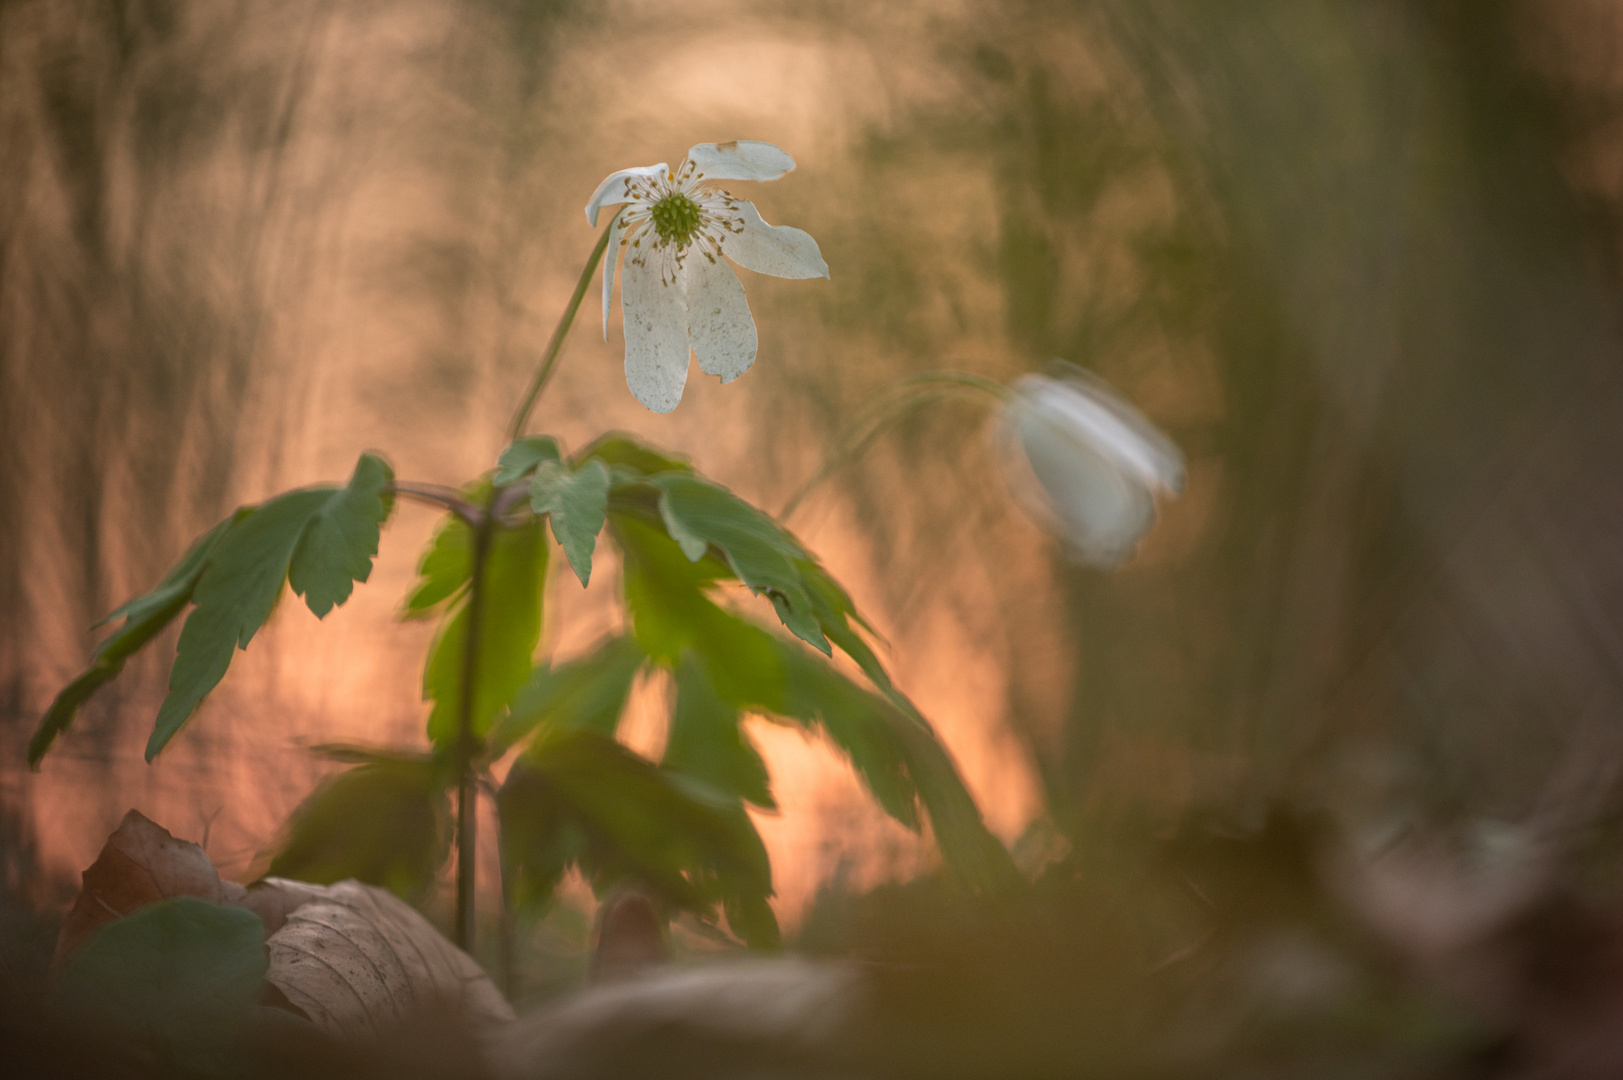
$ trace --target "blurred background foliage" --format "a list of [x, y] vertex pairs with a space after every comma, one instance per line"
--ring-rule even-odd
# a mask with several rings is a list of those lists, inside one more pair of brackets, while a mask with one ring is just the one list
[[[370, 588], [320, 633], [289, 611], [162, 763], [137, 764], [165, 669], [149, 656], [91, 704], [72, 743], [37, 777], [23, 771], [22, 744], [51, 693], [84, 660], [94, 619], [154, 581], [189, 538], [238, 502], [341, 473], [361, 448], [384, 449], [402, 477], [452, 483], [489, 465], [507, 412], [592, 240], [578, 209], [601, 175], [735, 135], [780, 142], [801, 169], [751, 197], [820, 240], [833, 280], [816, 288], [750, 280], [762, 349], [755, 371], [724, 390], [703, 379], [671, 418], [643, 413], [624, 390], [616, 327], [606, 348], [584, 318], [537, 423], [578, 446], [604, 427], [632, 428], [768, 507], [789, 495], [863, 396], [910, 372], [949, 365], [1004, 379], [1058, 356], [1098, 371], [1171, 433], [1190, 458], [1190, 484], [1131, 566], [1110, 577], [1074, 569], [1010, 507], [978, 408], [943, 406], [892, 432], [790, 522], [886, 632], [895, 679], [940, 727], [989, 819], [1034, 881], [1031, 895], [987, 911], [936, 883], [929, 858], [799, 737], [757, 728], [782, 813], [761, 820], [781, 897], [808, 947], [887, 958], [920, 1037], [895, 1051], [954, 1074], [1043, 1044], [1027, 1035], [1094, 1016], [1063, 1052], [1123, 1070], [1171, 1009], [1182, 1020], [1172, 1056], [1369, 1046], [1370, 1071], [1404, 1054], [1484, 1050], [1520, 1004], [1421, 994], [1404, 973], [1477, 925], [1447, 905], [1494, 889], [1432, 872], [1401, 886], [1446, 910], [1424, 928], [1382, 922], [1370, 860], [1417, 849], [1490, 876], [1536, 849], [1539, 890], [1608, 905], [1623, 669], [1620, 325], [1615, 257], [1623, 179], [1623, 14], [1603, 0], [1113, 0], [799, 4], [416, 0], [404, 4], [10, 0], [0, 3], [0, 493], [0, 808], [8, 892], [48, 910], [130, 804], [184, 833], [218, 821], [211, 856], [241, 874], [325, 768], [298, 745], [319, 735], [414, 744], [424, 719], [414, 666], [426, 631], [391, 622], [430, 518], [402, 513]], [[589, 589], [555, 586], [544, 642], [567, 657], [614, 629], [608, 571]], [[912, 959], [945, 954], [986, 975], [976, 991], [906, 985]], [[1286, 1038], [1270, 1027], [1282, 985], [1311, 1006]], [[1207, 989], [1229, 1012], [1202, 1011], [1154, 980]]]

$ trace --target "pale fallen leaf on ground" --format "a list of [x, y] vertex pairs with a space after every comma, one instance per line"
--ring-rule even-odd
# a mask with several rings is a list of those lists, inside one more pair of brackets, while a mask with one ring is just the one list
[[855, 1023], [865, 1009], [859, 972], [846, 964], [787, 958], [749, 958], [688, 967], [655, 968], [633, 977], [603, 983], [545, 1008], [494, 1034], [486, 1059], [492, 1074], [502, 1080], [534, 1080], [579, 1076], [727, 1075], [743, 1061], [750, 1065], [738, 1075], [846, 1075], [841, 1049], [849, 1047]]
[[249, 885], [241, 904], [259, 916], [264, 924], [266, 937], [273, 935], [284, 926], [290, 914], [305, 903], [325, 896], [327, 887], [284, 878], [264, 878]]
[[222, 881], [204, 850], [195, 843], [178, 839], [137, 811], [131, 809], [108, 839], [97, 859], [83, 874], [81, 891], [63, 920], [52, 965], [57, 967], [99, 927], [156, 901], [177, 897], [193, 897], [216, 904], [243, 905], [248, 892], [239, 884]]
[[458, 949], [417, 912], [388, 891], [351, 880], [324, 887], [267, 879], [267, 885], [313, 890], [317, 896], [287, 913], [285, 924], [269, 938], [269, 981], [323, 1033], [347, 1043], [372, 1043], [425, 1017], [459, 1016], [472, 1026], [492, 1026], [514, 1021], [514, 1013], [493, 982], [470, 956]]

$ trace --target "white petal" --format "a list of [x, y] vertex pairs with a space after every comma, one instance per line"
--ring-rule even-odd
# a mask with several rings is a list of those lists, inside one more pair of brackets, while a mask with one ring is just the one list
[[1040, 524], [1064, 540], [1074, 560], [1101, 569], [1113, 569], [1129, 559], [1155, 519], [1155, 504], [1149, 490], [1136, 476], [1124, 470], [1071, 429], [1033, 408], [1023, 398], [1009, 407], [1003, 428], [1005, 470], [1017, 500]]
[[743, 217], [743, 232], [736, 234], [727, 234], [723, 241], [723, 254], [745, 268], [783, 278], [802, 279], [829, 276], [829, 271], [816, 242], [807, 232], [791, 227], [770, 225], [763, 220], [751, 202], [740, 201], [737, 206]]
[[660, 176], [668, 173], [667, 164], [661, 163], [651, 166], [621, 170], [611, 174], [602, 181], [586, 205], [585, 212], [590, 224], [595, 227], [599, 210], [604, 206], [628, 202], [627, 186], [638, 178]]
[[611, 302], [615, 279], [616, 269], [620, 256], [620, 243], [622, 231], [621, 216], [617, 215], [610, 225], [607, 243], [604, 254], [602, 288], [602, 320], [604, 341], [608, 341], [608, 327]]
[[707, 143], [696, 145], [689, 151], [688, 160], [705, 179], [728, 179], [768, 181], [777, 179], [795, 168], [795, 163], [791, 156], [777, 146], [766, 142], [747, 140], [735, 140], [723, 143]]
[[688, 259], [688, 316], [689, 340], [702, 372], [720, 378], [723, 383], [731, 382], [750, 368], [757, 354], [758, 336], [742, 285], [734, 271], [722, 259], [711, 262], [696, 251]]
[[[689, 362], [686, 297], [681, 275], [671, 283], [662, 282], [659, 268], [628, 258], [622, 271], [622, 309], [626, 344], [625, 367], [627, 382], [634, 396], [651, 411], [670, 413], [681, 400]], [[647, 263], [658, 263], [650, 257]]]
[[1181, 493], [1185, 480], [1184, 458], [1178, 447], [1137, 409], [1100, 378], [1072, 365], [1062, 364], [1063, 380], [1028, 374], [1013, 385], [1034, 410], [1086, 440], [1098, 452], [1137, 476], [1143, 484], [1175, 494]]

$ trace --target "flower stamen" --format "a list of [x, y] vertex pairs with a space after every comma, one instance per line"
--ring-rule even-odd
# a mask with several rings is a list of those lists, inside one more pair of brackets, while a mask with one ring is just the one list
[[625, 189], [628, 206], [620, 218], [633, 259], [643, 266], [650, 256], [655, 259], [665, 285], [674, 283], [691, 250], [697, 248], [709, 263], [716, 263], [727, 237], [743, 232], [743, 223], [737, 200], [707, 181], [690, 161], [679, 171], [627, 180]]
[[661, 241], [684, 247], [692, 242], [701, 225], [702, 211], [698, 204], [682, 192], [674, 192], [660, 199], [650, 207], [650, 216], [654, 227]]

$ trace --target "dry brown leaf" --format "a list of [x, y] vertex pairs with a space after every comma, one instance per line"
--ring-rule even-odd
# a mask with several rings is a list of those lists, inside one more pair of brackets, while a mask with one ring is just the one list
[[243, 904], [248, 892], [240, 885], [222, 881], [205, 852], [197, 844], [178, 839], [137, 811], [131, 809], [108, 839], [97, 859], [83, 874], [81, 890], [62, 923], [53, 963], [57, 967], [98, 928], [141, 907], [171, 897], [194, 897], [218, 904]]
[[267, 879], [266, 885], [297, 885], [320, 894], [287, 913], [285, 924], [269, 938], [270, 969], [266, 978], [322, 1032], [347, 1043], [371, 1043], [429, 1017], [440, 1021], [453, 1014], [469, 1025], [485, 1027], [513, 1022], [514, 1012], [491, 980], [473, 959], [457, 948], [416, 911], [388, 891], [351, 880], [322, 888]]

